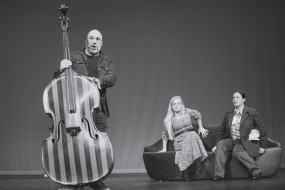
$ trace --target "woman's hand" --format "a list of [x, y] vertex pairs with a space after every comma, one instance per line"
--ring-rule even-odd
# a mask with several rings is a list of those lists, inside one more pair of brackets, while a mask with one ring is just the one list
[[199, 136], [201, 134], [203, 138], [207, 136], [209, 131], [204, 128], [199, 128], [198, 132]]
[[212, 152], [215, 152], [216, 148], [216, 146], [212, 148]]
[[159, 151], [156, 153], [166, 152], [166, 149], [163, 149]]
[[162, 150], [158, 151], [158, 153], [165, 152], [167, 151], [167, 140], [165, 139], [163, 139]]

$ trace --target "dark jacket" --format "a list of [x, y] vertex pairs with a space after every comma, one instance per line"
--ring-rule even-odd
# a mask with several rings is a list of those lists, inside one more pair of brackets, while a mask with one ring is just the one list
[[[266, 128], [264, 123], [260, 115], [257, 111], [258, 110], [245, 106], [244, 106], [242, 115], [240, 123], [240, 135], [242, 144], [247, 152], [251, 157], [255, 157], [259, 155], [259, 151], [260, 147], [263, 148], [267, 148], [268, 145], [267, 138]], [[231, 130], [231, 127], [234, 114], [234, 108], [233, 110], [226, 112], [221, 126], [220, 127], [218, 131], [217, 138], [216, 142], [217, 142], [224, 139], [231, 138], [230, 134]], [[258, 129], [260, 133], [259, 141], [249, 141], [249, 135], [252, 129]]]
[[[99, 78], [101, 84], [100, 95], [100, 103], [101, 111], [105, 113], [105, 114], [108, 118], [110, 115], [107, 102], [106, 89], [106, 88], [114, 86], [116, 81], [116, 78], [114, 70], [114, 65], [111, 59], [105, 55], [101, 50], [99, 53], [100, 58], [98, 64], [98, 80]], [[72, 69], [77, 73], [83, 75], [88, 76], [88, 72], [87, 61], [87, 57], [85, 53], [78, 51], [71, 53]], [[54, 78], [58, 77], [61, 73], [57, 67], [57, 71], [54, 74]], [[96, 77], [94, 76], [89, 76], [90, 77]]]

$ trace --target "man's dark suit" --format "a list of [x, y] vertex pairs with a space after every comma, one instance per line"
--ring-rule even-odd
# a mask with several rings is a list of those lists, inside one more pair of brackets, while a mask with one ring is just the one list
[[[256, 109], [251, 108], [246, 106], [244, 106], [241, 118], [240, 125], [240, 141], [237, 143], [231, 139], [231, 130], [232, 122], [234, 115], [234, 109], [225, 113], [225, 115], [222, 124], [219, 129], [217, 136], [216, 147], [217, 147], [216, 152], [215, 171], [215, 175], [222, 177], [224, 177], [224, 166], [226, 162], [227, 158], [227, 152], [232, 150], [232, 156], [240, 161], [244, 166], [248, 168], [252, 175], [259, 175], [261, 172], [260, 168], [255, 163], [253, 158], [258, 156], [260, 148], [267, 148], [267, 139], [266, 128], [264, 123]], [[260, 133], [259, 141], [249, 141], [249, 135], [252, 129], [258, 129]]]

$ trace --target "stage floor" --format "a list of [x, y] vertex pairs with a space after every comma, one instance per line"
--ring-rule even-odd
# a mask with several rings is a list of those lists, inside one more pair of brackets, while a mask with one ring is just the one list
[[[208, 180], [201, 180], [188, 182], [168, 181], [162, 181], [154, 180], [150, 179], [147, 174], [112, 174], [105, 180], [105, 184], [113, 190], [191, 190], [204, 190], [208, 189], [213, 190], [241, 190], [239, 189], [248, 190], [254, 189], [263, 190], [285, 190], [285, 169], [280, 169], [278, 173], [275, 177], [265, 178], [258, 180], [254, 181], [250, 179], [238, 179], [226, 180], [215, 182]], [[55, 183], [48, 178], [44, 178], [43, 176], [0, 176], [0, 190], [58, 190], [61, 186]], [[84, 190], [89, 190], [89, 188], [85, 187]]]

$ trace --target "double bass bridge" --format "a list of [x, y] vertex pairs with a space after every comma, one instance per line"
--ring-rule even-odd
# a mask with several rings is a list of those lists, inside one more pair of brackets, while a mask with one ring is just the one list
[[78, 135], [77, 134], [81, 131], [81, 123], [78, 123], [78, 119], [79, 121], [81, 120], [77, 118], [81, 118], [80, 117], [77, 112], [76, 109], [69, 109], [65, 119], [66, 119], [66, 129], [65, 129], [68, 134], [73, 137]]
[[79, 127], [67, 127], [66, 130], [66, 132], [70, 134], [72, 137], [77, 136], [77, 135], [81, 130], [81, 128]]

